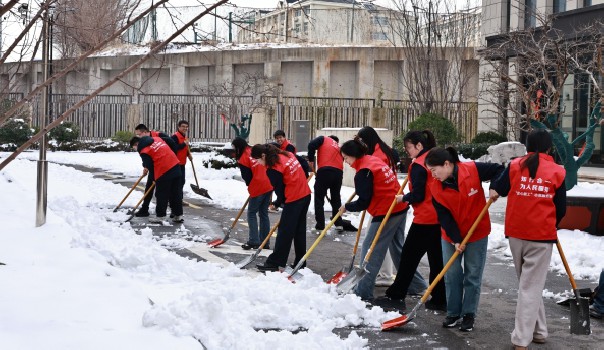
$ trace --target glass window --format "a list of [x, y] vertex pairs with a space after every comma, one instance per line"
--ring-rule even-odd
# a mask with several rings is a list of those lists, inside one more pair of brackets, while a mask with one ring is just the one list
[[524, 22], [524, 27], [527, 28], [534, 28], [536, 25], [536, 18], [535, 14], [536, 10], [536, 0], [525, 0]]
[[558, 13], [565, 12], [566, 10], [566, 0], [553, 0], [553, 11], [554, 13]]

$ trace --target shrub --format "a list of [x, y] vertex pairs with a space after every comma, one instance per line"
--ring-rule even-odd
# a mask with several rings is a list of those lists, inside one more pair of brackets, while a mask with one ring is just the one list
[[464, 144], [459, 144], [455, 147], [458, 153], [467, 159], [472, 159], [474, 160], [479, 158], [484, 155], [488, 154], [487, 148], [492, 145], [489, 143], [462, 143]]
[[9, 119], [5, 124], [0, 127], [0, 144], [13, 144], [17, 146], [20, 146], [29, 140], [33, 134], [33, 130], [27, 125], [23, 119]]
[[487, 132], [482, 132], [477, 134], [471, 142], [471, 143], [475, 144], [486, 143], [492, 145], [493, 145], [508, 141], [506, 137], [495, 132], [491, 131]]
[[60, 144], [67, 142], [72, 142], [76, 141], [79, 136], [80, 130], [78, 126], [72, 122], [61, 122], [61, 124], [49, 131], [49, 137], [54, 140], [55, 140]]
[[124, 143], [129, 145], [129, 141], [136, 135], [132, 132], [128, 131], [119, 131], [110, 139], [113, 141], [120, 143]]
[[401, 156], [405, 155], [403, 138], [408, 131], [415, 130], [429, 130], [434, 134], [437, 144], [437, 146], [442, 147], [459, 142], [461, 139], [456, 127], [453, 123], [439, 114], [431, 113], [425, 113], [421, 115], [408, 125], [408, 130], [404, 130], [402, 134], [395, 138], [392, 146], [398, 151]]

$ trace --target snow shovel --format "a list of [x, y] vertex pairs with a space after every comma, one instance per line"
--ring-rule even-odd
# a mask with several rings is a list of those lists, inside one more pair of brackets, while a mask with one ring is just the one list
[[[206, 189], [199, 187], [198, 178], [197, 178], [195, 169], [193, 161], [190, 161], [196, 183], [196, 185], [190, 184], [191, 188], [193, 192], [209, 199], [212, 200]], [[188, 153], [190, 154], [190, 150], [187, 148]]]
[[128, 197], [141, 181], [145, 175], [144, 172], [135, 183], [126, 195], [118, 205], [114, 208], [113, 212], [116, 212], [121, 206]]
[[352, 271], [354, 267], [354, 263], [357, 251], [363, 224], [366, 212], [366, 209], [362, 213], [359, 226], [357, 232], [355, 243], [352, 254], [352, 257], [349, 265], [346, 265], [330, 279], [326, 282], [329, 284], [337, 284], [344, 278]]
[[225, 243], [230, 237], [230, 234], [232, 230], [236, 225], [239, 219], [249, 202], [251, 197], [249, 195], [248, 197], [241, 209], [239, 211], [236, 217], [231, 226], [226, 231], [225, 229], [225, 234], [224, 238], [220, 239], [215, 239], [208, 243], [209, 246], [214, 248]]
[[155, 186], [155, 182], [154, 180], [152, 184], [149, 188], [144, 194], [143, 196], [137, 203], [130, 213], [130, 217], [124, 222], [128, 222], [135, 216], [135, 212], [138, 207], [144, 200], [153, 189]]
[[[417, 312], [421, 305], [425, 303], [438, 282], [442, 279], [447, 271], [460, 253], [456, 250], [441, 271], [429, 286], [421, 298], [417, 305], [413, 308], [411, 312], [405, 315], [383, 322], [381, 326], [382, 331], [387, 331], [407, 324], [417, 316]], [[493, 201], [494, 200], [490, 199], [485, 205], [477, 218], [469, 230], [466, 236], [461, 243], [461, 245], [465, 245], [473, 234], [476, 228], [488, 210]]]
[[[338, 293], [345, 294], [353, 290], [360, 281], [368, 272], [366, 269], [366, 265], [367, 265], [380, 236], [382, 231], [390, 217], [393, 210], [397, 203], [396, 196], [390, 206], [376, 233], [371, 245], [359, 267], [355, 267], [350, 273], [337, 284], [336, 289]], [[409, 179], [409, 176], [407, 176], [398, 190], [397, 195], [400, 195], [405, 187]]]
[[571, 324], [570, 329], [571, 334], [587, 335], [591, 334], [589, 308], [589, 298], [583, 297], [581, 296], [581, 292], [577, 287], [577, 286], [566, 259], [559, 240], [557, 240], [556, 245], [567, 274], [574, 292], [576, 299], [570, 301], [570, 307], [571, 313], [570, 320]]
[[255, 260], [258, 256], [264, 247], [269, 241], [271, 237], [277, 228], [278, 228], [280, 221], [278, 221], [271, 229], [264, 240], [256, 251], [251, 255], [240, 261], [235, 264], [236, 267], [240, 268], [240, 269], [245, 267]]
[[[302, 276], [296, 273], [303, 265], [314, 250], [326, 234], [328, 230], [332, 227], [337, 220], [343, 213], [342, 209], [338, 211], [338, 212], [332, 219], [325, 227], [312, 245], [305, 254], [296, 265], [293, 269], [289, 266], [283, 271], [288, 274], [287, 278], [292, 281], [299, 280]], [[346, 203], [350, 202], [354, 197], [357, 193], [353, 193], [350, 197]]]

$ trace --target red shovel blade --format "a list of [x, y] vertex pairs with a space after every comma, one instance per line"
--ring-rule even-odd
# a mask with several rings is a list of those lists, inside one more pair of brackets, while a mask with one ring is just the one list
[[220, 238], [221, 239], [216, 239], [209, 242], [208, 245], [213, 248], [223, 244], [226, 242], [225, 240]]
[[343, 271], [339, 271], [330, 279], [325, 283], [332, 284], [337, 284], [349, 274]]
[[382, 331], [386, 331], [403, 326], [410, 322], [413, 318], [414, 317], [408, 317], [408, 315], [404, 315], [399, 317], [386, 321], [382, 323], [381, 328]]

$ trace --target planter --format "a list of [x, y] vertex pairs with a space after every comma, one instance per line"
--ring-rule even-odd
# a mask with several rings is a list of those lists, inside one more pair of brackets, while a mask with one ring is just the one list
[[604, 236], [604, 199], [595, 197], [585, 197], [567, 196], [567, 211], [565, 216], [560, 223], [558, 227], [561, 229], [567, 229], [571, 230], [576, 229], [587, 232], [593, 235]]

